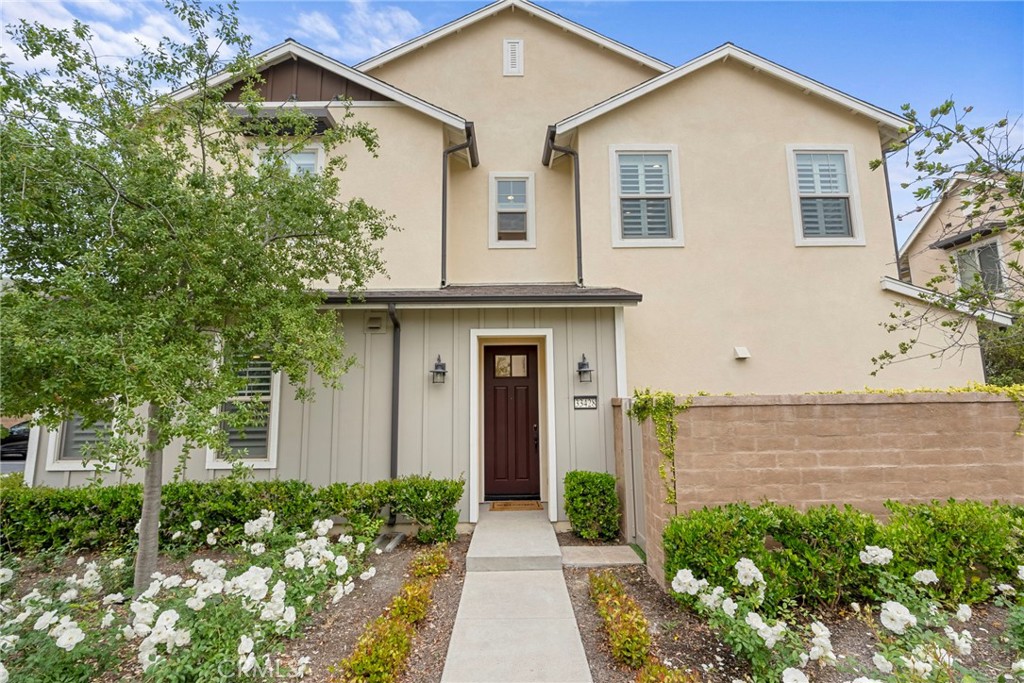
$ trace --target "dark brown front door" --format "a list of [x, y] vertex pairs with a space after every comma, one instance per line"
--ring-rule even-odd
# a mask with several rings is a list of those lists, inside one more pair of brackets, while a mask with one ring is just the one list
[[540, 491], [539, 459], [538, 360], [536, 346], [486, 346], [484, 352], [484, 417], [485, 499], [514, 498], [538, 499]]

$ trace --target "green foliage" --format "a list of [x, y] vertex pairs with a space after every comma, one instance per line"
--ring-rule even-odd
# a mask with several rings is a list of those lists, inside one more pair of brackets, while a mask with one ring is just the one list
[[985, 328], [980, 336], [981, 349], [985, 367], [986, 382], [993, 385], [1006, 387], [1024, 385], [1024, 318], [1017, 318], [1011, 326], [1004, 328]]
[[979, 502], [950, 500], [943, 504], [936, 501], [928, 504], [910, 505], [890, 501], [885, 504], [891, 514], [888, 523], [881, 529], [880, 540], [895, 553], [891, 572], [907, 578], [920, 568], [932, 569], [939, 578], [939, 584], [930, 587], [934, 597], [953, 605], [963, 602], [969, 604], [985, 600], [992, 594], [994, 584], [1011, 581], [1019, 565], [1024, 564], [1024, 525], [1004, 506], [997, 504], [987, 505]]
[[[206, 536], [216, 528], [218, 545], [232, 545], [242, 540], [244, 522], [260, 517], [261, 510], [274, 510], [276, 525], [283, 530], [307, 530], [315, 519], [341, 514], [349, 521], [351, 535], [367, 543], [374, 538], [383, 522], [379, 512], [397, 495], [423, 526], [421, 540], [452, 535], [458, 520], [457, 506], [463, 485], [462, 481], [413, 478], [367, 484], [335, 484], [316, 490], [308, 483], [295, 480], [241, 480], [229, 477], [205, 482], [191, 481], [167, 483], [163, 488], [160, 534], [165, 548], [187, 549], [206, 545]], [[135, 529], [141, 509], [142, 491], [138, 484], [57, 489], [25, 486], [21, 477], [1, 477], [0, 482], [0, 510], [4, 518], [0, 528], [0, 547], [13, 552], [36, 552], [48, 549], [65, 551], [114, 549], [121, 550], [134, 546], [137, 536]], [[429, 499], [418, 505], [413, 496], [432, 493]], [[202, 520], [201, 530], [192, 529], [191, 522]]]
[[620, 515], [618, 497], [616, 491], [616, 481], [614, 475], [606, 473], [582, 471], [569, 471], [565, 477], [565, 503], [566, 513], [574, 532], [582, 538], [590, 540], [613, 540], [619, 536]]
[[438, 546], [421, 552], [415, 557], [410, 565], [414, 578], [406, 582], [384, 613], [369, 625], [360, 637], [352, 654], [331, 669], [332, 675], [330, 679], [331, 683], [390, 683], [399, 679], [404, 668], [415, 632], [414, 626], [424, 618], [429, 610], [432, 588], [437, 577], [447, 569], [447, 559], [444, 547]]
[[1009, 647], [1019, 654], [1024, 655], [1024, 604], [1018, 604], [1010, 607], [1006, 621], [1006, 636]]
[[416, 538], [423, 543], [447, 542], [455, 539], [459, 515], [457, 506], [462, 497], [465, 483], [463, 479], [456, 480], [434, 479], [418, 475], [412, 475], [396, 479], [392, 484], [389, 502], [396, 513], [408, 516], [420, 526]]
[[666, 493], [665, 502], [678, 510], [676, 489], [677, 479], [675, 456], [678, 430], [676, 416], [690, 407], [693, 401], [693, 396], [688, 396], [682, 404], [677, 403], [677, 397], [670, 392], [659, 391], [653, 392], [648, 388], [642, 391], [635, 390], [632, 402], [627, 413], [629, 417], [641, 423], [649, 419], [653, 421], [662, 459], [659, 465], [659, 475], [664, 482]]
[[449, 562], [447, 552], [448, 548], [446, 544], [441, 544], [421, 552], [414, 557], [410, 564], [410, 572], [412, 576], [416, 578], [435, 577], [440, 575], [447, 571], [449, 567]]
[[425, 617], [430, 605], [432, 587], [434, 582], [434, 577], [422, 577], [406, 583], [392, 601], [390, 608], [396, 618], [400, 619], [411, 625], [419, 622]]
[[[887, 572], [905, 581], [923, 567], [935, 571], [940, 583], [927, 589], [933, 598], [952, 604], [977, 602], [988, 598], [995, 584], [1012, 580], [1017, 566], [1024, 563], [1021, 546], [1024, 533], [1019, 508], [952, 501], [946, 504], [905, 505], [892, 502], [886, 504], [892, 514], [888, 524], [881, 524], [871, 516], [849, 507], [822, 506], [803, 512], [771, 503], [756, 506], [740, 503], [696, 511], [672, 518], [664, 531], [665, 569], [669, 580], [684, 568], [730, 591], [739, 589], [734, 567], [745, 556], [757, 565], [767, 579], [762, 608], [768, 616], [783, 614], [793, 604], [809, 607], [833, 607], [841, 603], [877, 598], [876, 578], [858, 554], [868, 545], [880, 545], [893, 550], [894, 559]], [[692, 600], [679, 596], [682, 601], [692, 605]]]
[[609, 572], [591, 572], [590, 577], [590, 594], [598, 613], [602, 617], [613, 657], [618, 661], [634, 669], [642, 667], [649, 657], [651, 649], [651, 639], [648, 622], [636, 601], [626, 593], [618, 579]]
[[699, 683], [701, 679], [698, 674], [677, 669], [671, 669], [653, 660], [649, 660], [639, 671], [636, 679], [636, 683]]
[[384, 521], [380, 512], [390, 499], [393, 482], [388, 479], [373, 483], [334, 483], [319, 489], [317, 495], [319, 510], [318, 515], [322, 517], [342, 516], [354, 535], [363, 539], [373, 539], [377, 534]]

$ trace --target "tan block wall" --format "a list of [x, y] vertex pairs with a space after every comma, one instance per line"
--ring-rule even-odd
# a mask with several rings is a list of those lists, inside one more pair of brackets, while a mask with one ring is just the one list
[[657, 471], [661, 459], [652, 424], [644, 425], [643, 457], [648, 570], [663, 585], [664, 554], [661, 545], [662, 533], [671, 515], [724, 503], [772, 501], [802, 509], [827, 504], [848, 504], [877, 515], [885, 515], [884, 501], [892, 498], [908, 503], [952, 498], [1024, 504], [1024, 436], [1015, 435], [1022, 420], [1017, 404], [1006, 398], [984, 394], [934, 394], [897, 395], [793, 395], [746, 397], [700, 397], [676, 419], [679, 427], [676, 449], [678, 510], [665, 503], [665, 486]]

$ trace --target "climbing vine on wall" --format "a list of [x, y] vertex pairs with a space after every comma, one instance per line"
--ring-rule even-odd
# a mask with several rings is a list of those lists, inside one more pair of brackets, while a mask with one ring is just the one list
[[690, 407], [693, 402], [693, 396], [687, 396], [683, 402], [678, 402], [675, 394], [664, 391], [651, 391], [650, 387], [642, 390], [635, 390], [632, 403], [627, 413], [633, 419], [641, 423], [650, 418], [653, 422], [662, 458], [658, 468], [659, 474], [664, 483], [666, 494], [665, 502], [673, 506], [678, 513], [676, 488], [677, 478], [675, 458], [676, 440], [678, 432], [676, 416]]

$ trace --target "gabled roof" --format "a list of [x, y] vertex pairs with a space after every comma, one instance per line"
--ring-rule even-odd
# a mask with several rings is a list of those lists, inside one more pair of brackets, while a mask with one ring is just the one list
[[715, 62], [733, 59], [754, 69], [779, 79], [801, 89], [808, 94], [814, 94], [839, 105], [854, 113], [863, 115], [877, 122], [883, 139], [883, 143], [901, 138], [899, 130], [910, 125], [909, 121], [898, 115], [858, 99], [786, 68], [730, 43], [726, 43], [682, 65], [611, 97], [606, 100], [554, 124], [554, 135], [561, 136], [588, 122], [667, 85]]
[[[912, 245], [919, 237], [942, 203], [956, 192], [959, 186], [965, 182], [975, 184], [983, 180], [964, 173], [957, 173], [952, 178], [942, 195], [933, 202], [900, 248], [898, 256], [902, 257], [908, 253]], [[1002, 182], [985, 179], [985, 181], [992, 182], [998, 187], [1006, 187]]]
[[585, 27], [526, 0], [499, 0], [495, 2], [411, 40], [401, 44], [356, 65], [357, 70], [368, 71], [453, 33], [457, 32], [472, 24], [510, 8], [521, 10], [533, 16], [546, 20], [561, 29], [593, 42], [601, 47], [662, 73], [669, 71], [672, 67], [668, 64]]
[[[458, 115], [425, 101], [387, 83], [345, 65], [290, 38], [254, 56], [261, 65], [271, 66], [285, 60], [295, 58], [303, 59], [408, 107], [459, 131], [466, 131], [467, 121]], [[231, 79], [232, 74], [221, 72], [211, 78], [211, 85], [216, 86], [221, 85]], [[183, 88], [170, 95], [177, 100], [186, 99], [196, 93], [193, 88]]]
[[958, 312], [979, 320], [991, 322], [1001, 326], [1009, 326], [1014, 323], [1015, 317], [1005, 312], [992, 309], [976, 309], [969, 306], [965, 303], [943, 294], [884, 275], [881, 279], [882, 289], [912, 298], [925, 303], [948, 307], [952, 306]]

